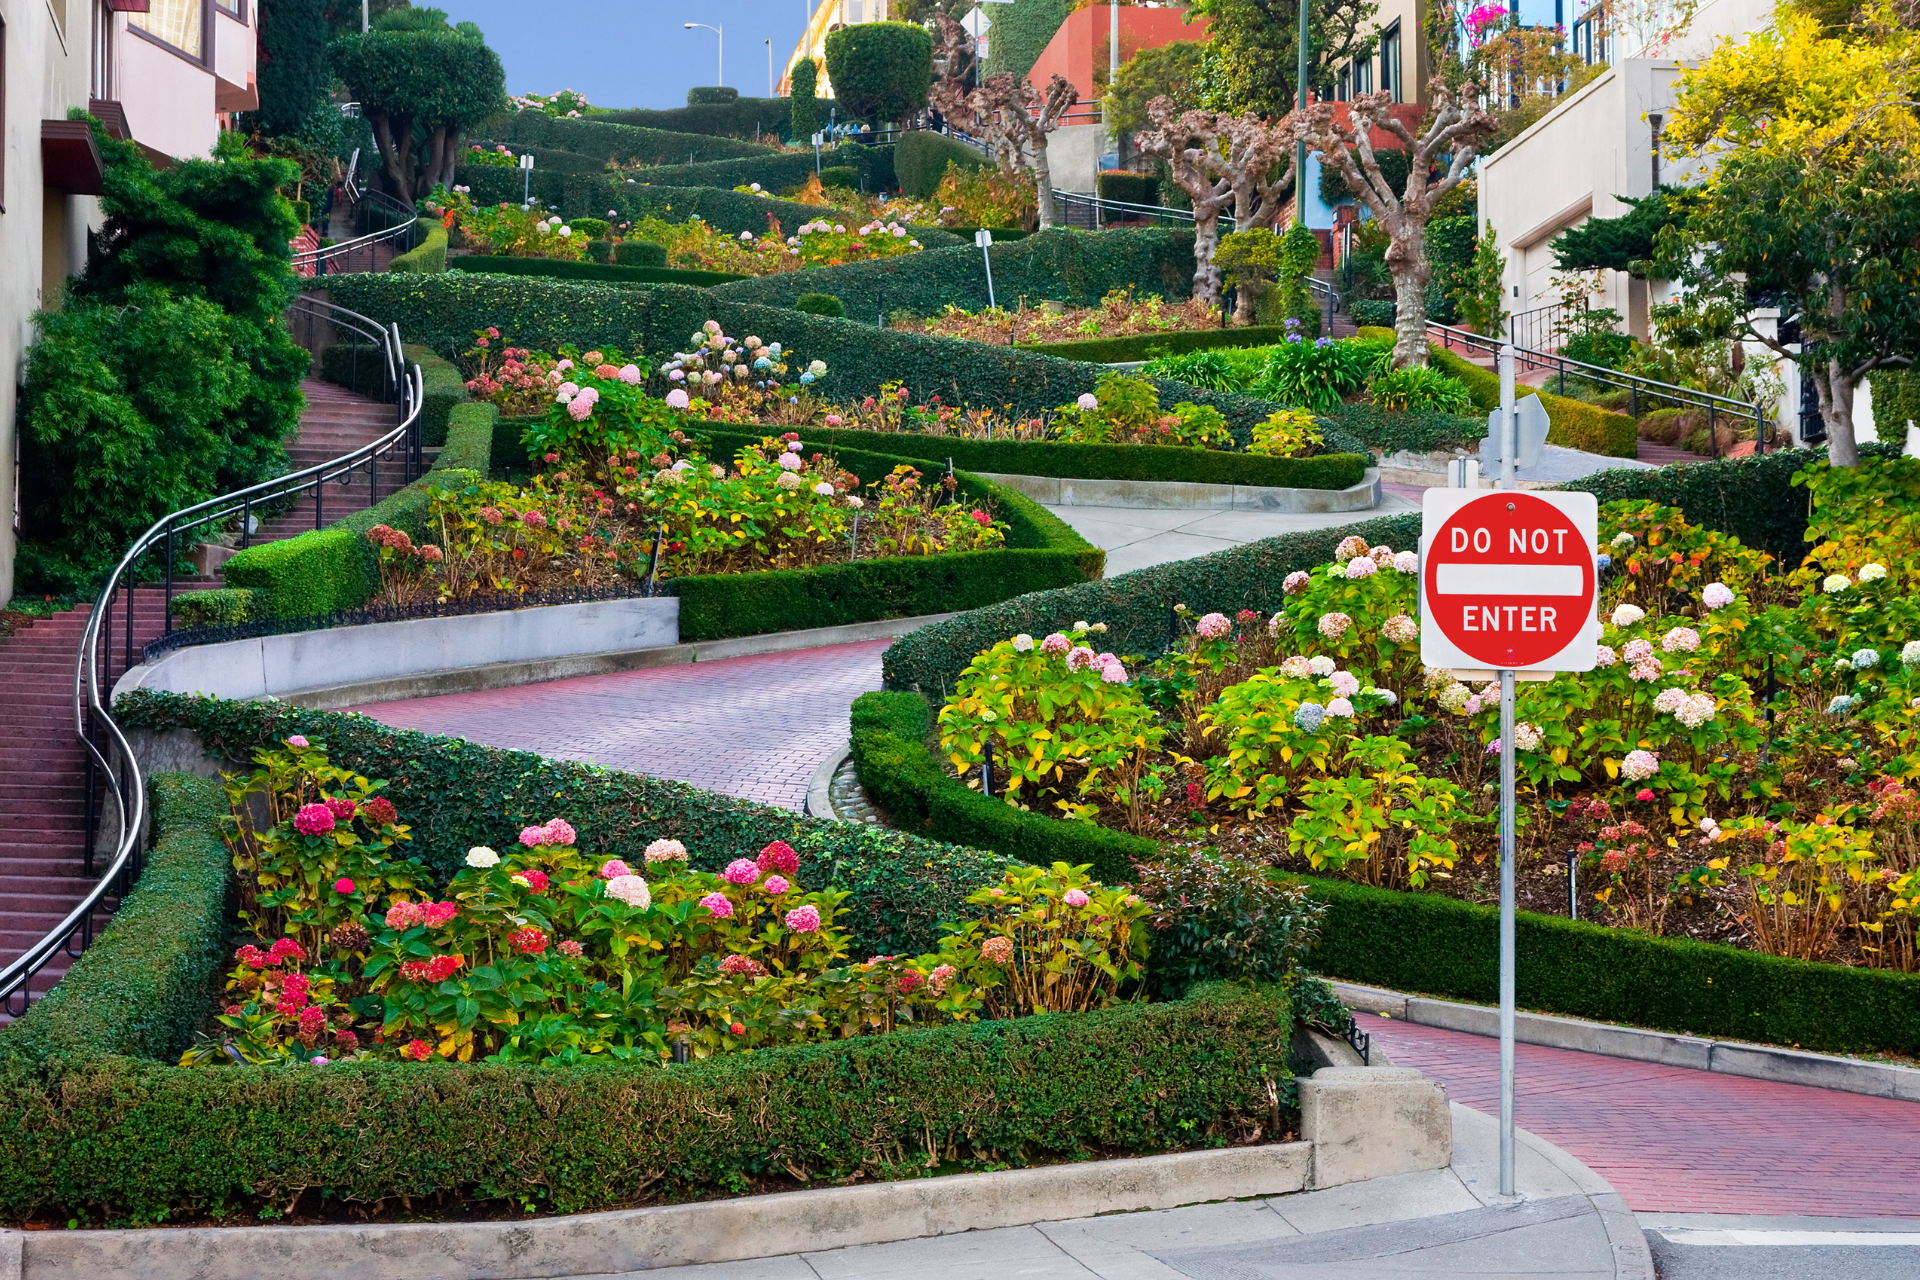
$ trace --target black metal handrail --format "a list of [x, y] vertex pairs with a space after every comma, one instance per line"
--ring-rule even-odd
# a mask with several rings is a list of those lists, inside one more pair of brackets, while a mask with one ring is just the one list
[[[1560, 393], [1564, 395], [1568, 375], [1629, 392], [1631, 416], [1638, 419], [1642, 397], [1707, 411], [1710, 445], [1714, 457], [1718, 459], [1717, 419], [1721, 416], [1752, 422], [1755, 432], [1756, 452], [1766, 452], [1767, 418], [1758, 406], [1718, 394], [1685, 387], [1573, 359], [1560, 354], [1515, 346], [1516, 367], [1523, 370], [1545, 368], [1557, 371]], [[1439, 334], [1443, 345], [1449, 349], [1457, 344], [1468, 350], [1480, 350], [1497, 355], [1506, 343], [1464, 329], [1428, 321], [1428, 330]]]
[[295, 273], [306, 278], [340, 273], [336, 270], [330, 272], [329, 267], [350, 255], [364, 249], [371, 250], [372, 246], [404, 238], [409, 242], [407, 248], [413, 247], [411, 240], [420, 219], [409, 213], [407, 220], [379, 230], [328, 246], [298, 253], [293, 256], [292, 263]]
[[[1055, 190], [1054, 195], [1056, 220], [1062, 225], [1101, 229], [1108, 214], [1126, 220], [1145, 218], [1157, 223], [1190, 224], [1195, 220], [1193, 211], [1113, 200], [1087, 193]], [[1222, 213], [1218, 220], [1223, 231], [1232, 232], [1237, 224], [1233, 215]]]
[[87, 754], [85, 868], [90, 876], [95, 870], [95, 840], [101, 814], [94, 804], [101, 772], [118, 822], [114, 848], [93, 886], [53, 929], [0, 969], [0, 1004], [11, 1014], [23, 1013], [33, 998], [28, 984], [56, 954], [78, 955], [91, 942], [93, 917], [108, 898], [123, 896], [140, 873], [147, 813], [144, 775], [127, 737], [110, 712], [114, 669], [113, 607], [117, 595], [126, 592], [125, 668], [133, 665], [134, 575], [157, 551], [164, 557], [167, 598], [170, 602], [176, 542], [183, 534], [239, 514], [244, 539], [254, 508], [277, 504], [311, 490], [315, 496], [316, 528], [324, 521], [323, 486], [365, 466], [376, 479], [379, 458], [399, 448], [408, 483], [417, 475], [422, 394], [421, 370], [403, 365], [397, 329], [383, 328], [370, 319], [318, 299], [302, 297], [294, 308], [325, 309], [334, 325], [379, 336], [397, 400], [397, 425], [378, 439], [329, 461], [176, 511], [153, 523], [125, 552], [107, 578], [88, 617], [76, 657], [73, 705], [76, 731]]

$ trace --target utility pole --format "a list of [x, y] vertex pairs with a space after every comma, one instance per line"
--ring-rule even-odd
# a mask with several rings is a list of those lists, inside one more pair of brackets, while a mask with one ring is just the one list
[[[1309, 102], [1307, 85], [1309, 62], [1308, 27], [1309, 23], [1309, 0], [1299, 0], [1298, 17], [1297, 102], [1299, 112], [1304, 116]], [[1307, 147], [1303, 139], [1296, 146], [1295, 195], [1295, 225], [1306, 226]]]

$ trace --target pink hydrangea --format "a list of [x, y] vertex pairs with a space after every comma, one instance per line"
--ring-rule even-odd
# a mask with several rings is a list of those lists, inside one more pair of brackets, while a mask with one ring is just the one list
[[810, 903], [785, 913], [784, 920], [788, 928], [799, 933], [814, 933], [821, 927], [821, 918], [817, 907]]
[[1419, 638], [1418, 622], [1411, 615], [1400, 614], [1389, 618], [1382, 627], [1382, 634], [1390, 641], [1400, 644], [1412, 643]]
[[765, 966], [748, 956], [738, 954], [730, 954], [721, 961], [720, 968], [723, 973], [734, 976], [763, 976], [766, 972]]
[[1334, 697], [1325, 705], [1325, 714], [1331, 716], [1342, 718], [1351, 718], [1355, 713], [1355, 709], [1349, 699], [1345, 697]]
[[1312, 674], [1311, 659], [1304, 655], [1294, 655], [1285, 659], [1280, 665], [1280, 671], [1283, 676], [1293, 679], [1304, 679]]
[[1675, 627], [1667, 632], [1662, 639], [1662, 648], [1667, 652], [1691, 652], [1697, 650], [1700, 644], [1700, 636], [1695, 630], [1685, 627]]
[[545, 836], [544, 844], [557, 847], [569, 847], [577, 844], [577, 833], [574, 827], [565, 820], [560, 818], [550, 819], [543, 829]]
[[1089, 412], [1097, 410], [1099, 406], [1098, 400], [1094, 393], [1081, 393], [1076, 402], [1077, 406], [1080, 410]]
[[671, 409], [684, 410], [689, 407], [690, 399], [687, 392], [682, 388], [677, 387], [668, 391], [665, 397], [665, 402]]
[[424, 923], [429, 927], [441, 927], [453, 920], [458, 915], [459, 905], [451, 900], [442, 902], [428, 902], [421, 904], [421, 911]]
[[309, 745], [309, 741], [302, 735], [292, 735], [285, 739], [286, 744], [291, 747], [298, 749], [306, 749]]
[[791, 886], [785, 878], [776, 874], [768, 877], [761, 886], [766, 893], [777, 896], [786, 893]]
[[344, 822], [350, 820], [355, 814], [357, 807], [354, 801], [342, 798], [333, 798], [323, 801], [333, 815], [337, 822]]
[[1735, 593], [1723, 583], [1715, 582], [1707, 585], [1702, 591], [1702, 600], [1707, 608], [1716, 610], [1732, 604], [1735, 599]]
[[520, 843], [528, 847], [537, 847], [545, 843], [546, 830], [544, 826], [538, 825], [524, 827], [519, 836]]
[[1114, 661], [1101, 664], [1101, 678], [1103, 683], [1116, 684], [1123, 684], [1128, 682], [1128, 675], [1123, 664], [1116, 658]]
[[558, 945], [559, 951], [565, 956], [572, 959], [581, 959], [584, 954], [584, 948], [577, 940], [562, 940]]
[[957, 975], [957, 971], [952, 964], [942, 963], [934, 968], [927, 976], [927, 983], [930, 990], [935, 996], [943, 994], [947, 986]]
[[1626, 643], [1621, 652], [1622, 657], [1629, 663], [1638, 663], [1652, 657], [1654, 653], [1652, 642], [1644, 638], [1636, 638]]
[[1287, 575], [1283, 582], [1283, 592], [1288, 595], [1293, 595], [1305, 590], [1311, 583], [1311, 576], [1307, 571], [1297, 570]]
[[1347, 614], [1340, 612], [1332, 612], [1321, 616], [1317, 624], [1317, 630], [1323, 637], [1331, 641], [1339, 641], [1353, 625], [1353, 619]]
[[680, 841], [669, 839], [657, 839], [649, 844], [644, 852], [644, 860], [649, 865], [661, 862], [686, 862], [689, 856], [686, 848]]
[[576, 422], [584, 421], [591, 416], [594, 408], [594, 402], [582, 396], [577, 396], [567, 404], [567, 414]]
[[1232, 623], [1224, 614], [1217, 612], [1205, 614], [1199, 621], [1196, 630], [1200, 638], [1208, 640], [1223, 638], [1232, 632]]
[[301, 834], [311, 836], [320, 836], [332, 831], [336, 825], [336, 818], [327, 804], [313, 803], [302, 806], [297, 812], [294, 818], [294, 829]]
[[1630, 680], [1641, 682], [1651, 682], [1660, 678], [1665, 673], [1659, 658], [1650, 656], [1641, 661], [1633, 663], [1629, 670]]
[[1358, 580], [1374, 576], [1378, 571], [1378, 566], [1372, 558], [1362, 557], [1356, 557], [1346, 563], [1345, 575], [1348, 580]]
[[987, 939], [981, 944], [980, 951], [983, 959], [991, 963], [1004, 965], [1012, 961], [1014, 953], [1014, 944], [1011, 938], [1004, 936], [996, 936]]
[[1096, 652], [1087, 646], [1075, 646], [1067, 655], [1066, 664], [1069, 671], [1078, 671], [1088, 669], [1096, 665]]
[[1668, 688], [1660, 692], [1653, 701], [1654, 710], [1662, 714], [1673, 715], [1686, 705], [1688, 695], [1684, 690], [1677, 688]]
[[1089, 904], [1090, 898], [1082, 889], [1074, 888], [1066, 891], [1063, 895], [1063, 900], [1066, 905], [1073, 907], [1083, 907]]
[[1063, 633], [1056, 632], [1050, 634], [1043, 639], [1040, 646], [1041, 651], [1045, 654], [1056, 656], [1069, 652], [1072, 647], [1071, 643]]
[[1331, 689], [1338, 698], [1350, 698], [1360, 690], [1360, 681], [1349, 671], [1335, 671], [1329, 679]]
[[407, 901], [397, 901], [391, 905], [385, 917], [386, 926], [393, 930], [405, 930], [421, 923], [424, 918], [424, 911], [420, 904]]
[[700, 899], [698, 905], [706, 907], [715, 918], [722, 919], [731, 918], [734, 913], [733, 905], [723, 893], [715, 892]]
[[1393, 566], [1395, 554], [1390, 546], [1382, 544], [1371, 547], [1368, 555], [1378, 568], [1388, 568]]
[[1419, 566], [1419, 557], [1417, 552], [1410, 550], [1397, 553], [1393, 559], [1393, 566], [1399, 573], [1412, 574], [1418, 572]]
[[722, 874], [725, 880], [730, 883], [742, 886], [751, 885], [759, 879], [760, 873], [758, 866], [753, 860], [742, 858], [731, 861]]
[[1621, 765], [1621, 773], [1627, 780], [1636, 782], [1643, 781], [1653, 776], [1659, 770], [1659, 760], [1657, 754], [1644, 750], [1636, 750], [1627, 754]]
[[600, 878], [609, 880], [621, 876], [633, 874], [632, 869], [621, 859], [614, 858], [606, 860], [597, 873]]
[[1367, 555], [1370, 549], [1368, 541], [1356, 535], [1352, 535], [1341, 540], [1335, 551], [1335, 560], [1343, 564], [1358, 556]]
[[333, 887], [336, 892], [345, 895], [350, 895], [354, 893], [356, 888], [355, 882], [349, 878], [343, 877], [335, 881]]
[[641, 382], [642, 378], [641, 372], [637, 365], [630, 363], [619, 368], [617, 376], [621, 382], [631, 385], [636, 385]]
[[299, 1020], [299, 1033], [303, 1036], [316, 1036], [325, 1029], [327, 1020], [325, 1010], [317, 1006], [308, 1006], [300, 1011]]
[[797, 853], [786, 842], [777, 840], [764, 847], [755, 862], [756, 867], [762, 872], [777, 872], [790, 875], [797, 872], [799, 859]]
[[1618, 656], [1612, 647], [1604, 645], [1597, 645], [1595, 653], [1596, 668], [1606, 668], [1615, 665], [1618, 660]]

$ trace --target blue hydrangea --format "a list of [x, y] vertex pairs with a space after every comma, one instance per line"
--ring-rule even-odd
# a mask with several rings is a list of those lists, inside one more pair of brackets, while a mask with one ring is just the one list
[[1326, 708], [1317, 702], [1308, 701], [1301, 704], [1294, 715], [1293, 722], [1296, 727], [1307, 732], [1316, 732], [1326, 716]]
[[804, 372], [800, 375], [799, 382], [804, 385], [809, 385], [815, 381], [814, 375], [810, 372]]
[[1827, 709], [1827, 714], [1839, 716], [1847, 714], [1858, 702], [1857, 698], [1847, 695], [1838, 695], [1832, 699]]
[[1864, 648], [1852, 654], [1852, 663], [1856, 670], [1865, 670], [1877, 665], [1880, 656], [1875, 649]]
[[1612, 556], [1603, 553], [1598, 556], [1598, 568], [1602, 571], [1609, 569], [1612, 564]]

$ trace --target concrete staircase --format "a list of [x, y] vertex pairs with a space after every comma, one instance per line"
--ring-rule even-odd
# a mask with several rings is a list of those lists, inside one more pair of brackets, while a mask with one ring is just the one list
[[[0, 640], [0, 793], [0, 966], [12, 960], [56, 925], [90, 890], [110, 850], [96, 844], [96, 871], [90, 874], [86, 865], [86, 753], [76, 737], [73, 700], [76, 655], [91, 606], [84, 606], [31, 622]], [[341, 455], [389, 432], [396, 423], [395, 408], [315, 380], [307, 380], [299, 434], [288, 450], [295, 471]], [[141, 584], [113, 601], [110, 674], [117, 677], [128, 665], [127, 600], [132, 597], [132, 662], [139, 663], [141, 647], [165, 633], [164, 592], [157, 584]], [[321, 505], [326, 524], [369, 506], [369, 476], [361, 469], [345, 487], [330, 483]], [[313, 528], [313, 504], [309, 494], [287, 514], [265, 521], [252, 537], [255, 544], [291, 536]], [[33, 997], [44, 993], [65, 973], [71, 958], [64, 953], [50, 961], [28, 988]], [[402, 462], [382, 460], [379, 496], [386, 497], [405, 483]], [[96, 780], [96, 804], [111, 804], [103, 781]], [[215, 582], [176, 579], [176, 590]], [[109, 918], [112, 902], [95, 920], [96, 934]]]

